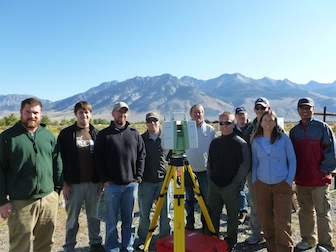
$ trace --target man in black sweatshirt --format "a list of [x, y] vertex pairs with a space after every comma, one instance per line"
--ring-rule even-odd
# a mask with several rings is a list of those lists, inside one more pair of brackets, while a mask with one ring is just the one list
[[235, 117], [233, 113], [229, 112], [224, 112], [219, 115], [219, 122], [222, 135], [216, 138], [211, 142], [209, 150], [208, 166], [209, 182], [207, 204], [210, 216], [214, 225], [215, 231], [218, 236], [219, 230], [220, 216], [222, 212], [223, 204], [226, 207], [228, 220], [227, 221], [227, 235], [225, 239], [228, 245], [228, 251], [232, 251], [233, 248], [237, 241], [238, 218], [239, 208], [239, 192], [242, 184], [248, 172], [250, 164], [250, 151], [246, 142], [240, 137], [233, 133], [233, 129], [235, 125]]
[[[137, 196], [138, 186], [142, 179], [144, 168], [146, 155], [144, 142], [141, 136], [137, 130], [129, 126], [129, 122], [127, 121], [129, 109], [128, 105], [124, 102], [118, 102], [113, 106], [112, 115], [114, 119], [108, 127], [99, 132], [95, 145], [95, 161], [101, 181], [104, 183], [105, 192], [106, 214], [106, 228], [105, 249], [108, 251], [133, 251], [135, 228], [133, 224], [134, 210], [134, 204]], [[121, 233], [122, 239], [119, 240], [117, 226], [119, 210], [120, 212], [122, 227]]]

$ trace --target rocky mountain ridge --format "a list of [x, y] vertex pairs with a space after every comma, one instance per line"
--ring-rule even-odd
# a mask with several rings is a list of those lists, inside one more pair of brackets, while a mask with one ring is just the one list
[[[144, 121], [145, 114], [151, 111], [157, 111], [165, 120], [169, 120], [173, 112], [184, 112], [189, 119], [189, 109], [194, 103], [199, 103], [204, 106], [207, 120], [216, 120], [220, 111], [233, 111], [238, 106], [245, 106], [251, 118], [254, 117], [253, 107], [255, 99], [261, 96], [265, 97], [270, 101], [272, 109], [281, 117], [285, 117], [285, 121], [295, 121], [299, 119], [297, 112], [297, 100], [301, 97], [308, 96], [315, 99], [315, 112], [322, 112], [325, 105], [329, 113], [336, 113], [336, 81], [329, 84], [323, 84], [312, 81], [306, 84], [297, 84], [287, 80], [276, 80], [266, 77], [257, 80], [237, 73], [235, 74], [224, 74], [213, 79], [201, 80], [188, 76], [180, 78], [167, 74], [151, 77], [135, 77], [121, 82], [113, 81], [103, 83], [86, 91], [58, 101], [52, 102], [39, 97], [44, 103], [44, 114], [55, 120], [72, 118], [74, 104], [81, 100], [88, 100], [93, 105], [93, 117], [111, 120], [111, 108], [116, 101], [124, 101], [129, 105], [131, 112], [128, 120], [135, 122]], [[10, 95], [0, 95], [0, 117], [13, 113], [18, 115], [21, 100], [35, 94], [12, 94]]]

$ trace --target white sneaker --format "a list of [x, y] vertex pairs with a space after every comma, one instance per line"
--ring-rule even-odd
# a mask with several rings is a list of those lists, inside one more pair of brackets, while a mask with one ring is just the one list
[[252, 234], [252, 235], [248, 237], [245, 241], [246, 243], [250, 245], [254, 245], [257, 244], [263, 240], [263, 239], [262, 237], [258, 237]]
[[302, 251], [307, 250], [312, 248], [313, 246], [308, 243], [304, 241], [299, 242], [296, 246], [296, 248]]

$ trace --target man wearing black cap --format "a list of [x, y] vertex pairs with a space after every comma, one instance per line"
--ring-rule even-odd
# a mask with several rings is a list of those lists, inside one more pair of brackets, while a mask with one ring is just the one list
[[[293, 143], [297, 159], [297, 169], [295, 178], [297, 198], [300, 206], [299, 215], [300, 229], [302, 240], [295, 247], [301, 250], [306, 250], [311, 248], [317, 244], [316, 251], [334, 251], [334, 245], [332, 242], [331, 208], [331, 204], [328, 195], [328, 185], [331, 184], [331, 172], [336, 168], [335, 147], [335, 139], [332, 131], [327, 124], [313, 117], [314, 111], [314, 102], [310, 97], [305, 97], [298, 100], [298, 112], [301, 118], [299, 124], [292, 128], [290, 132], [290, 137]], [[317, 226], [318, 239], [316, 239], [315, 226], [315, 211], [317, 216], [316, 220]]]
[[[159, 196], [167, 170], [168, 162], [167, 164], [166, 158], [168, 154], [168, 150], [164, 150], [162, 147], [159, 115], [155, 112], [151, 112], [146, 115], [146, 121], [147, 131], [141, 135], [145, 143], [146, 153], [145, 165], [142, 182], [139, 185], [138, 200], [140, 216], [138, 231], [138, 239], [136, 247], [136, 251], [143, 251], [142, 247], [149, 231], [150, 221], [150, 215], [153, 203], [153, 199], [156, 200]], [[171, 231], [169, 213], [170, 192], [168, 189], [167, 192], [160, 216], [160, 224], [159, 237], [163, 237], [169, 235]]]
[[[138, 185], [142, 179], [146, 155], [144, 142], [141, 136], [137, 130], [129, 126], [129, 122], [127, 121], [129, 109], [128, 105], [124, 102], [118, 102], [113, 106], [112, 115], [114, 119], [108, 127], [100, 131], [97, 138], [94, 152], [96, 165], [101, 180], [104, 184], [105, 192], [106, 216], [106, 230], [105, 247], [107, 251], [133, 251], [133, 247], [135, 234], [135, 228], [133, 224], [134, 210], [134, 206], [137, 195]], [[122, 238], [119, 240], [117, 226], [119, 210], [122, 224], [121, 234]]]
[[234, 133], [240, 136], [241, 137], [243, 137], [243, 134], [245, 131], [251, 124], [250, 120], [248, 118], [247, 112], [245, 108], [243, 107], [237, 107], [235, 111], [235, 117], [236, 123], [234, 129]]
[[[243, 138], [243, 135], [245, 131], [251, 124], [250, 120], [248, 118], [246, 109], [243, 107], [237, 107], [235, 111], [235, 115], [236, 123], [234, 129], [233, 128], [234, 133]], [[246, 218], [248, 209], [248, 202], [245, 189], [245, 180], [240, 191], [240, 204], [239, 223], [243, 224]]]

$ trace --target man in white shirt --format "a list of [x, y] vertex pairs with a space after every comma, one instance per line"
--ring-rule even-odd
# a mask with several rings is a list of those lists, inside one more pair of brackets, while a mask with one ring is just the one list
[[[186, 151], [187, 159], [189, 162], [195, 175], [197, 176], [200, 188], [201, 193], [204, 199], [207, 194], [208, 184], [207, 167], [208, 155], [209, 148], [211, 141], [216, 137], [216, 133], [215, 128], [205, 122], [204, 117], [204, 110], [203, 106], [199, 104], [196, 104], [191, 107], [190, 112], [191, 119], [196, 122], [197, 129], [198, 143], [198, 148], [187, 149]], [[186, 229], [193, 230], [195, 221], [194, 216], [194, 202], [195, 204], [193, 188], [189, 186], [186, 186], [186, 200], [187, 220]]]

